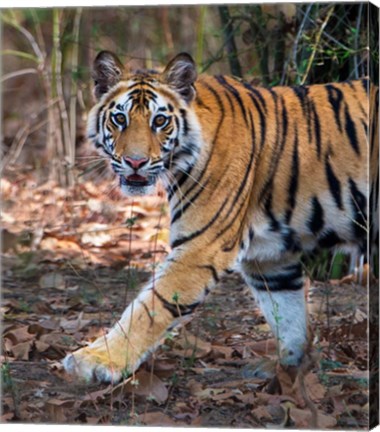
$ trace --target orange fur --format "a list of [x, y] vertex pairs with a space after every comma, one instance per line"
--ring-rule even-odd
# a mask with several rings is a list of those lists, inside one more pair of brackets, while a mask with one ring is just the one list
[[[369, 110], [366, 80], [338, 84], [297, 87], [255, 88], [231, 77], [197, 76], [191, 58], [184, 54], [173, 60], [162, 74], [124, 71], [110, 53], [99, 56], [95, 76], [99, 101], [90, 114], [89, 136], [112, 160], [127, 192], [134, 193], [150, 191], [147, 179], [156, 178], [147, 168], [133, 172], [123, 158], [149, 159], [152, 164], [162, 162], [161, 170], [170, 172], [172, 182], [167, 186], [172, 218], [171, 242], [173, 249], [162, 269], [127, 309], [119, 322], [108, 335], [65, 359], [66, 368], [80, 376], [108, 381], [120, 379], [123, 371], [133, 372], [178, 318], [192, 312], [224, 273], [236, 265], [244, 274], [274, 331], [278, 331], [284, 364], [300, 364], [307, 337], [303, 294], [299, 295], [301, 284], [301, 269], [298, 262], [301, 251], [321, 246], [333, 247], [336, 243], [366, 245], [369, 155], [367, 134]], [[153, 123], [160, 107], [167, 117], [167, 125], [156, 130]], [[116, 108], [126, 113], [125, 125], [118, 125], [111, 119]], [[278, 330], [273, 324], [274, 302], [283, 319]], [[374, 158], [379, 152], [375, 143], [372, 152]], [[163, 145], [172, 146], [165, 155]], [[142, 186], [133, 182], [136, 175]], [[372, 172], [377, 168], [373, 161]]]

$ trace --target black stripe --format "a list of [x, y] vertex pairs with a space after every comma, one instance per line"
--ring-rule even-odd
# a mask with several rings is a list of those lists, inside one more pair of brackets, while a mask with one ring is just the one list
[[328, 157], [326, 154], [325, 163], [325, 168], [330, 191], [336, 203], [336, 204], [340, 210], [343, 210], [343, 207], [341, 195], [341, 186], [340, 182], [337, 177], [336, 177], [328, 159]]
[[239, 105], [245, 120], [246, 124], [248, 124], [247, 113], [240, 95], [239, 91], [234, 87], [226, 81], [226, 79], [222, 76], [220, 75], [215, 77], [219, 83], [229, 91], [234, 97], [238, 103]]
[[360, 152], [355, 125], [351, 118], [347, 104], [345, 104], [345, 129], [350, 142], [352, 147], [358, 156], [359, 154], [360, 156]]
[[[361, 123], [364, 130], [365, 136], [368, 137], [368, 125], [366, 121], [362, 120], [361, 119]], [[373, 147], [373, 143], [371, 143], [371, 153], [372, 155]]]
[[98, 120], [96, 123], [96, 133], [98, 134], [100, 131], [101, 120], [101, 116], [102, 112], [105, 107], [105, 105], [102, 105], [98, 110], [96, 114], [96, 116]]
[[300, 252], [302, 249], [299, 237], [293, 229], [285, 226], [284, 228], [284, 225], [281, 229], [281, 234], [283, 245], [283, 251], [286, 252], [291, 252], [293, 253]]
[[287, 111], [284, 103], [284, 99], [282, 96], [280, 99], [282, 107], [282, 128], [281, 143], [280, 140], [280, 130], [279, 126], [280, 122], [279, 116], [278, 101], [278, 97], [274, 90], [270, 89], [271, 94], [275, 103], [276, 131], [275, 146], [273, 149], [273, 156], [271, 159], [269, 168], [267, 174], [267, 179], [262, 188], [260, 192], [259, 198], [259, 202], [261, 202], [272, 188], [272, 184], [274, 179], [275, 173], [278, 172], [278, 165], [282, 155], [285, 146], [287, 135], [288, 124], [288, 120]]
[[153, 318], [149, 309], [146, 304], [142, 301], [139, 300], [139, 302], [144, 308], [144, 309], [146, 312], [150, 320], [150, 326], [152, 326], [154, 322]]
[[168, 301], [163, 297], [154, 289], [153, 288], [153, 292], [162, 303], [165, 309], [166, 309], [171, 313], [174, 318], [176, 318], [190, 314], [191, 314], [200, 303], [201, 302], [196, 302], [188, 305], [184, 305], [177, 303], [172, 303]]
[[185, 110], [184, 109], [180, 109], [180, 113], [183, 121], [184, 133], [185, 137], [187, 135], [189, 131], [189, 127], [186, 115], [187, 114]]
[[278, 272], [276, 273], [265, 274], [255, 273], [248, 275], [252, 282], [254, 288], [260, 291], [283, 291], [288, 290], [293, 291], [302, 289], [303, 287], [302, 267], [300, 263], [292, 264], [278, 269]]
[[264, 206], [266, 214], [270, 221], [271, 225], [271, 230], [274, 231], [279, 231], [280, 227], [279, 223], [275, 217], [272, 211], [272, 191], [270, 191], [267, 196], [265, 203], [265, 206]]
[[215, 283], [219, 282], [220, 278], [219, 280], [218, 274], [214, 266], [212, 265], [202, 265], [197, 267], [201, 268], [206, 269], [210, 271], [212, 274], [213, 279]]
[[211, 109], [206, 105], [205, 104], [201, 98], [200, 97], [198, 93], [196, 94], [196, 98], [195, 100], [196, 104], [200, 106], [201, 108], [206, 109], [209, 111], [211, 111]]
[[[225, 221], [230, 215], [230, 213], [236, 204], [238, 200], [242, 197], [242, 194], [243, 190], [247, 184], [247, 180], [250, 173], [252, 173], [252, 167], [254, 159], [255, 149], [255, 143], [254, 126], [252, 122], [252, 141], [249, 161], [246, 168], [243, 179], [242, 180], [234, 198], [226, 214], [226, 217], [222, 220]], [[245, 197], [242, 198], [245, 199]]]
[[152, 101], [156, 101], [158, 96], [157, 95], [157, 94], [150, 90], [144, 89], [144, 94], [148, 95], [149, 96], [154, 100]]
[[178, 238], [170, 245], [173, 249], [191, 240], [192, 240], [202, 234], [215, 223], [215, 222], [220, 215], [224, 208], [229, 198], [228, 195], [220, 207], [214, 215], [212, 219], [204, 226], [200, 229], [186, 236]]
[[369, 95], [369, 80], [367, 79], [362, 79], [361, 82], [364, 89], [367, 95], [368, 93]]
[[312, 211], [310, 219], [308, 223], [308, 226], [310, 230], [313, 234], [316, 234], [323, 228], [324, 224], [324, 212], [322, 207], [318, 199], [314, 196], [312, 199]]
[[[276, 128], [276, 147], [274, 150], [274, 156], [271, 161], [268, 175], [268, 179], [260, 195], [260, 200], [266, 190], [272, 189], [272, 184], [274, 180], [275, 175], [278, 171], [278, 165], [280, 161], [286, 143], [288, 127], [288, 116], [287, 111], [284, 99], [281, 95], [280, 99], [282, 107], [282, 119], [281, 142], [279, 142], [280, 138], [280, 134], [278, 126]], [[279, 121], [278, 117], [277, 100], [277, 96], [272, 90], [271, 92], [273, 97], [276, 103], [276, 125]], [[280, 146], [278, 149], [278, 145]]]
[[295, 134], [293, 154], [292, 161], [292, 167], [290, 176], [290, 180], [288, 188], [288, 208], [285, 219], [286, 219], [286, 224], [290, 222], [296, 203], [296, 198], [298, 189], [299, 167], [298, 144], [298, 133], [295, 125], [294, 135]]
[[[130, 91], [130, 88], [128, 91], [128, 100], [131, 99], [137, 99], [133, 97], [136, 96], [140, 96], [142, 92], [141, 88], [137, 88], [137, 89]], [[118, 105], [118, 109], [121, 109], [121, 105]], [[130, 87], [132, 88], [136, 87], [134, 86]]]
[[185, 172], [181, 172], [180, 175], [180, 177], [176, 182], [171, 188], [169, 193], [168, 194], [168, 200], [170, 201], [172, 198], [174, 194], [185, 182], [189, 177], [194, 167], [192, 164], [191, 166], [186, 169]]
[[268, 291], [272, 292], [285, 291], [297, 291], [303, 289], [303, 279], [301, 278], [298, 280], [289, 280], [285, 279], [281, 281], [275, 282], [269, 282], [265, 281], [265, 276], [263, 281], [257, 280], [253, 281], [254, 288], [260, 291]]
[[254, 95], [250, 93], [249, 95], [258, 112], [260, 119], [260, 126], [261, 136], [260, 149], [262, 149], [264, 145], [265, 141], [266, 129], [266, 122], [264, 114], [259, 105]]
[[[219, 109], [221, 113], [221, 116], [217, 126], [215, 135], [213, 139], [213, 144], [211, 148], [211, 152], [209, 153], [207, 161], [198, 178], [197, 181], [192, 184], [186, 191], [184, 195], [186, 197], [197, 187], [203, 178], [208, 169], [209, 164], [211, 160], [214, 150], [216, 147], [214, 144], [218, 137], [221, 125], [224, 119], [225, 111], [223, 103], [219, 95], [215, 90], [215, 89], [210, 86], [206, 83], [202, 83], [213, 95], [215, 98]], [[174, 208], [174, 209], [178, 207], [181, 203], [180, 199]], [[183, 182], [178, 181], [180, 187], [187, 178], [186, 177]], [[176, 186], [174, 192], [179, 188]]]
[[[231, 228], [231, 226], [235, 223], [236, 219], [236, 215], [240, 215], [242, 208], [247, 202], [246, 200], [242, 200], [237, 209], [235, 213], [235, 215], [231, 220], [222, 230], [218, 232], [217, 236], [214, 238], [216, 239], [220, 237]], [[239, 239], [238, 235], [235, 235], [235, 237], [232, 242], [228, 243], [224, 243], [221, 250], [224, 252], [229, 252], [233, 250], [235, 246]]]
[[136, 87], [142, 86], [146, 86], [156, 91], [157, 90], [156, 87], [155, 87], [146, 81], [142, 80], [139, 80], [139, 81], [132, 85], [128, 87], [128, 92]]
[[261, 91], [260, 90], [262, 89], [258, 89], [254, 87], [250, 84], [246, 82], [243, 82], [244, 87], [248, 90], [256, 97], [258, 98], [266, 114], [267, 112], [267, 108], [266, 103]]
[[228, 91], [226, 90], [225, 89], [223, 93], [226, 98], [227, 98], [230, 108], [230, 109], [232, 113], [232, 117], [235, 118], [236, 113], [235, 110], [235, 106], [231, 97]]
[[180, 123], [178, 117], [174, 115], [173, 118], [174, 116], [174, 121], [176, 125], [177, 130], [179, 131], [180, 129]]
[[361, 238], [366, 235], [367, 219], [367, 210], [366, 212], [367, 204], [367, 200], [363, 193], [359, 190], [355, 182], [350, 177], [349, 181], [351, 198], [351, 203], [354, 215], [353, 218], [352, 225], [355, 237]]
[[299, 100], [302, 110], [307, 122], [308, 140], [310, 142], [312, 141], [311, 126], [311, 111], [312, 103], [309, 98], [308, 93], [309, 95], [309, 88], [304, 86], [297, 86], [291, 88]]
[[171, 162], [175, 162], [179, 160], [183, 156], [193, 156], [198, 154], [199, 152], [197, 145], [191, 142], [192, 143], [188, 143], [180, 148], [174, 155]]
[[329, 230], [324, 233], [318, 238], [318, 243], [320, 247], [325, 248], [330, 248], [337, 245], [337, 244], [342, 243], [342, 241], [339, 237], [336, 232], [332, 230]]
[[294, 86], [296, 87], [291, 87], [293, 91], [298, 98], [302, 107], [303, 111], [305, 111], [307, 107], [308, 99], [309, 88], [304, 86]]
[[[238, 192], [235, 196], [234, 200], [226, 214], [226, 217], [222, 220], [225, 221], [229, 215], [229, 214], [239, 199], [247, 180], [249, 174], [252, 169], [256, 145], [255, 142], [255, 137], [254, 124], [252, 120], [251, 114], [250, 113], [251, 125], [252, 146], [251, 149], [250, 158], [245, 175], [240, 185]], [[247, 202], [244, 197], [240, 204], [235, 213], [232, 217], [230, 221], [222, 230], [218, 232], [215, 238], [216, 239], [222, 236], [225, 232], [229, 230], [234, 223], [237, 215], [239, 215], [243, 206]], [[223, 251], [227, 252], [233, 249], [236, 243], [237, 237], [232, 244], [228, 246], [223, 246]]]
[[102, 127], [104, 131], [106, 129], [107, 117], [107, 112], [105, 109], [101, 115], [102, 117]]
[[[186, 204], [181, 207], [174, 212], [173, 211], [173, 215], [171, 218], [171, 222], [170, 220], [171, 225], [178, 219], [183, 216], [183, 215], [190, 206], [191, 205], [193, 205], [196, 200], [204, 190], [210, 179], [209, 177], [204, 184], [202, 188], [200, 188], [194, 196], [189, 199], [188, 197], [186, 203]], [[186, 199], [186, 196], [181, 199]]]
[[273, 281], [277, 281], [286, 278], [299, 278], [302, 274], [302, 267], [300, 263], [296, 263], [294, 264], [290, 264], [283, 267], [278, 268], [272, 273], [263, 275], [262, 273], [253, 272], [249, 275], [254, 279], [258, 279], [259, 280], [265, 278], [265, 280], [270, 282]]
[[324, 87], [327, 89], [328, 95], [328, 99], [333, 109], [335, 117], [336, 122], [340, 131], [341, 133], [342, 131], [342, 127], [340, 119], [340, 108], [343, 98], [343, 94], [341, 90], [337, 88], [330, 84], [329, 84]]

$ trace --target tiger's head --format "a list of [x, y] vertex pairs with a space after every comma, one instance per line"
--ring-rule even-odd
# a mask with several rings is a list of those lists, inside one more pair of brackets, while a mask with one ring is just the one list
[[119, 59], [111, 52], [103, 51], [95, 58], [92, 75], [95, 86], [94, 91], [97, 103], [90, 112], [88, 123], [88, 137], [109, 160], [113, 171], [119, 176], [121, 189], [127, 195], [145, 195], [153, 192], [158, 178], [162, 179], [166, 188], [170, 190], [175, 174], [188, 169], [194, 162], [199, 152], [199, 139], [200, 129], [196, 116], [191, 108], [195, 93], [195, 82], [197, 78], [196, 66], [191, 56], [185, 53], [180, 54], [170, 61], [163, 72], [140, 70], [133, 71], [125, 69]]

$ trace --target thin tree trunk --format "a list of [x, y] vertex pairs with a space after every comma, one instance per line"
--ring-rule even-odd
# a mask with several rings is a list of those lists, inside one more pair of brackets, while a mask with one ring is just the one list
[[242, 77], [242, 72], [240, 63], [238, 58], [234, 35], [234, 30], [231, 18], [229, 12], [228, 6], [219, 6], [218, 8], [221, 21], [223, 29], [224, 40], [229, 62], [230, 68], [232, 75], [239, 77]]
[[174, 45], [172, 33], [170, 26], [169, 14], [168, 7], [162, 5], [161, 10], [161, 19], [165, 40], [166, 45], [169, 52], [169, 56], [172, 56], [173, 54], [174, 49]]

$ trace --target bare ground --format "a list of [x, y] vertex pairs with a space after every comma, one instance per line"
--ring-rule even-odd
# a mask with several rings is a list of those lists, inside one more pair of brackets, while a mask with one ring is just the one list
[[315, 334], [313, 347], [318, 359], [307, 375], [293, 386], [287, 374], [276, 366], [276, 344], [248, 289], [236, 274], [221, 281], [192, 319], [165, 337], [161, 346], [136, 373], [117, 386], [82, 383], [65, 374], [59, 362], [66, 354], [91, 341], [112, 325], [149, 275], [149, 269], [167, 254], [167, 232], [164, 227], [166, 212], [156, 212], [157, 202], [123, 203], [104, 193], [102, 187], [83, 183], [69, 192], [48, 184], [30, 187], [31, 179], [18, 177], [9, 182], [2, 180], [3, 208], [2, 302], [1, 311], [3, 324], [2, 371], [2, 421], [30, 423], [71, 423], [260, 428], [267, 427], [309, 428], [317, 416], [318, 428], [351, 429], [368, 429], [367, 312], [367, 289], [354, 283], [351, 278], [326, 283], [314, 282], [308, 290], [310, 317]]
[[[253, 427], [264, 427], [268, 424], [307, 427], [310, 420], [310, 412], [303, 401], [292, 394], [269, 395], [273, 366], [270, 360], [276, 360], [275, 345], [268, 328], [259, 311], [255, 306], [248, 290], [237, 276], [231, 276], [221, 282], [202, 307], [198, 309], [194, 318], [173, 335], [169, 335], [162, 346], [123, 387], [80, 383], [65, 375], [57, 362], [66, 354], [98, 335], [101, 328], [108, 328], [123, 309], [120, 299], [123, 295], [128, 278], [124, 271], [105, 268], [77, 273], [67, 268], [59, 271], [64, 274], [67, 290], [39, 286], [39, 279], [53, 268], [40, 267], [33, 277], [14, 274], [9, 278], [6, 269], [3, 283], [5, 317], [4, 321], [5, 361], [6, 372], [3, 399], [3, 420], [24, 422], [85, 423]], [[368, 420], [368, 402], [366, 364], [366, 328], [364, 287], [351, 285], [339, 286], [320, 285], [313, 291], [312, 317], [320, 336], [316, 347], [320, 352], [320, 362], [306, 377], [308, 392], [321, 417], [321, 426], [341, 428], [366, 428]], [[106, 299], [99, 295], [99, 285], [107, 292]], [[326, 300], [329, 296], [329, 319], [326, 319]], [[132, 290], [127, 292], [128, 302], [136, 293]], [[134, 275], [140, 280], [146, 279], [146, 273]], [[4, 260], [4, 269], [10, 265]]]

